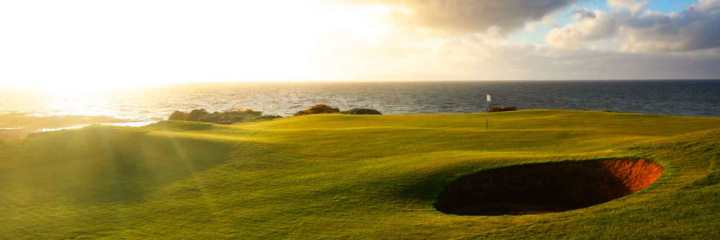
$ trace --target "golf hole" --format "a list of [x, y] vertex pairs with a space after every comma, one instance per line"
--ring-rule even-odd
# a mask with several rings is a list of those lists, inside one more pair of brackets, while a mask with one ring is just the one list
[[461, 215], [516, 215], [566, 211], [583, 208], [610, 201], [644, 189], [653, 183], [662, 175], [663, 167], [649, 160], [593, 160], [534, 164], [506, 167], [482, 171], [471, 175], [464, 176], [450, 183], [447, 188], [439, 197], [435, 205], [436, 209], [444, 213]]

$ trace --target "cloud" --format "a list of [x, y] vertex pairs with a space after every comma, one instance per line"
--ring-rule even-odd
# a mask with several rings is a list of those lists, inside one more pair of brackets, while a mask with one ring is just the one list
[[579, 10], [576, 12], [577, 22], [564, 27], [554, 29], [549, 32], [545, 40], [552, 46], [563, 48], [579, 48], [588, 42], [603, 39], [616, 33], [618, 29], [618, 23], [616, 17], [605, 12], [599, 11]]
[[647, 5], [648, 1], [646, 0], [608, 0], [608, 5], [611, 7], [619, 9], [626, 9], [634, 12], [638, 12], [644, 9]]
[[590, 50], [586, 49], [578, 50], [569, 50], [553, 48], [537, 48], [533, 50], [525, 50], [526, 54], [522, 55], [523, 62], [518, 63], [528, 65], [528, 79], [568, 79], [572, 80], [597, 79], [607, 80], [618, 79], [682, 79], [705, 78], [715, 78], [720, 75], [720, 70], [716, 66], [720, 65], [720, 55], [713, 53], [632, 53], [624, 52]]
[[[387, 45], [377, 48], [347, 48], [333, 53], [335, 57], [328, 68], [337, 70], [341, 75], [352, 75], [361, 80], [373, 79], [402, 80], [414, 79], [419, 80], [555, 80], [672, 79], [716, 78], [720, 73], [720, 54], [710, 52], [648, 53], [636, 53], [582, 49], [565, 49], [539, 45], [525, 44], [510, 44], [505, 41], [495, 41], [476, 35], [443, 39], [435, 46], [430, 49], [420, 41], [413, 45], [409, 45], [398, 42], [394, 45]], [[359, 50], [362, 54], [345, 52]]]
[[[720, 48], [720, 0], [701, 0], [683, 11], [672, 13], [661, 13], [648, 11], [630, 12], [616, 9], [607, 11], [595, 11], [595, 17], [585, 17], [563, 27], [554, 29], [547, 35], [546, 40], [551, 46], [566, 48], [578, 48], [599, 40], [610, 39], [618, 42], [617, 47], [622, 50], [632, 52], [658, 52], [689, 51]], [[633, 7], [640, 3], [632, 1], [609, 0], [615, 6]]]
[[581, 20], [589, 18], [591, 19], [597, 17], [597, 14], [593, 11], [585, 9], [579, 9], [574, 12], [576, 19]]
[[354, 3], [365, 4], [380, 4], [400, 9], [394, 17], [398, 22], [417, 27], [427, 28], [435, 31], [446, 32], [455, 32], [466, 33], [483, 32], [494, 28], [503, 33], [509, 32], [523, 26], [526, 22], [540, 20], [545, 16], [574, 2], [574, 0], [508, 0], [498, 1], [456, 0], [416, 0], [412, 1], [404, 0], [353, 0]]
[[[554, 24], [552, 17], [566, 12], [557, 10], [570, 5], [574, 0], [452, 0], [319, 0], [215, 1], [211, 4], [201, 4], [195, 1], [139, 0], [111, 3], [89, 0], [61, 2], [54, 1], [10, 1], [0, 3], [0, 28], [4, 34], [0, 41], [0, 84], [15, 83], [71, 89], [94, 84], [100, 86], [161, 84], [198, 81], [329, 80], [440, 80], [575, 79], [682, 78], [708, 78], [720, 76], [720, 50], [717, 43], [719, 0], [702, 0], [686, 11], [672, 14], [652, 13], [646, 10], [635, 12], [616, 7], [605, 11], [577, 10], [572, 24], [554, 30], [548, 37], [549, 47], [538, 44], [520, 44], [507, 37], [507, 33], [544, 20]], [[609, 41], [615, 49], [598, 50], [588, 45]], [[702, 51], [685, 52], [689, 49], [707, 49]]]
[[[457, 23], [453, 31], [476, 32], [485, 31], [486, 34], [438, 35], [406, 28], [394, 29], [393, 34], [382, 40], [382, 44], [373, 46], [354, 43], [333, 48], [326, 54], [330, 60], [327, 68], [337, 71], [337, 76], [352, 76], [356, 79], [416, 80], [540, 80], [557, 79], [572, 80], [595, 79], [674, 79], [713, 78], [720, 75], [720, 52], [713, 50], [694, 52], [678, 51], [674, 52], [650, 51], [627, 52], [617, 51], [625, 44], [618, 40], [608, 41], [627, 34], [623, 32], [627, 27], [641, 28], [646, 24], [631, 19], [650, 15], [650, 13], [633, 12], [623, 8], [604, 11], [583, 9], [575, 10], [573, 24], [554, 30], [551, 46], [511, 42], [501, 34], [487, 34], [487, 30], [510, 26], [516, 28], [521, 26], [497, 24]], [[410, 21], [405, 17], [406, 26], [447, 30], [450, 25], [427, 23], [416, 16]], [[586, 47], [588, 43], [607, 44], [616, 44], [605, 48]], [[400, 4], [400, 1], [374, 1], [386, 4]], [[344, 41], [336, 41], [325, 45], [342, 45]], [[417, 5], [413, 5], [413, 13], [418, 14]], [[546, 19], [553, 14], [545, 14]]]
[[714, 48], [720, 47], [720, 0], [709, 0], [702, 1], [686, 10], [676, 14], [671, 14], [649, 13], [641, 16], [628, 18], [626, 22], [622, 37], [625, 39], [623, 49], [631, 51], [684, 51]]

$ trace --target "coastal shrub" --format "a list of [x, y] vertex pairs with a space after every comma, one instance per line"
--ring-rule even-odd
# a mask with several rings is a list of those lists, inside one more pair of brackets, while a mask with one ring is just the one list
[[295, 116], [309, 115], [314, 114], [321, 114], [334, 113], [338, 113], [341, 111], [337, 108], [336, 108], [323, 104], [319, 104], [314, 106], [313, 106], [305, 110], [300, 111], [295, 114]]
[[168, 120], [181, 121], [188, 121], [190, 118], [190, 114], [185, 112], [179, 111], [174, 111], [170, 116], [168, 119]]
[[507, 106], [509, 107], [503, 106], [492, 106], [489, 110], [489, 112], [500, 112], [517, 111], [518, 109], [519, 108], [512, 106]]
[[379, 111], [374, 109], [362, 108], [355, 108], [345, 111], [341, 112], [344, 114], [357, 115], [381, 115], [383, 114]]
[[255, 111], [251, 109], [241, 109], [210, 113], [204, 109], [195, 109], [188, 113], [187, 112], [177, 111], [173, 112], [168, 119], [170, 120], [189, 121], [207, 122], [221, 124], [231, 124], [240, 122], [244, 122], [275, 119], [281, 117], [274, 115], [264, 115], [259, 111]]
[[206, 118], [210, 114], [204, 109], [194, 109], [196, 110], [192, 110], [189, 114], [189, 120], [196, 121], [201, 121]]

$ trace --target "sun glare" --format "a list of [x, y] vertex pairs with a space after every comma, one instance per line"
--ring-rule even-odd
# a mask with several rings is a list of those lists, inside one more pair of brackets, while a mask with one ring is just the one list
[[[0, 11], [0, 22], [24, 21], [27, 25], [22, 28], [0, 23], [0, 30], [18, 37], [0, 39], [0, 50], [12, 58], [0, 58], [0, 64], [5, 65], [0, 84], [37, 88], [55, 95], [68, 94], [83, 94], [103, 90], [141, 86], [196, 82], [251, 81], [289, 81], [335, 79], [352, 79], [353, 76], [338, 74], [333, 64], [338, 56], [334, 49], [341, 48], [352, 51], [353, 41], [380, 45], [394, 30], [391, 20], [392, 8], [382, 5], [362, 5], [322, 1], [282, 1], [283, 7], [278, 7], [278, 1], [221, 1], [199, 4], [193, 1], [137, 1], [132, 4], [104, 4], [94, 1], [71, 1], [66, 3], [48, 2], [44, 7], [35, 9], [27, 4], [9, 3], [16, 9], [27, 9], [28, 11]], [[52, 23], [36, 19], [53, 19]], [[97, 11], [80, 11], [89, 8]], [[144, 8], [133, 7], [139, 4]], [[351, 59], [346, 53], [344, 58]]]
[[393, 9], [384, 5], [372, 5], [374, 6], [357, 7], [356, 13], [343, 17], [341, 22], [349, 27], [353, 31], [350, 31], [353, 36], [360, 39], [376, 43], [380, 41], [392, 31], [392, 25], [388, 22], [390, 14], [392, 13]]

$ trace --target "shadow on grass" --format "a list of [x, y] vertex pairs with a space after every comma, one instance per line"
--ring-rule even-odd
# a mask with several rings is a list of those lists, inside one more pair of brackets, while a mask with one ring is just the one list
[[474, 164], [447, 166], [449, 167], [440, 168], [428, 174], [420, 174], [416, 173], [408, 174], [396, 181], [404, 183], [403, 185], [393, 191], [391, 197], [412, 200], [419, 200], [431, 202], [436, 200], [449, 183], [461, 176], [467, 174], [483, 169], [491, 168], [500, 163], [497, 162], [483, 162]]

